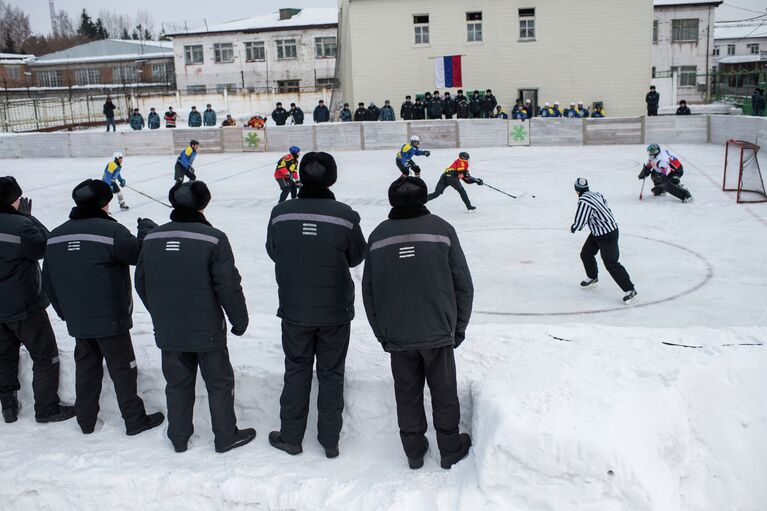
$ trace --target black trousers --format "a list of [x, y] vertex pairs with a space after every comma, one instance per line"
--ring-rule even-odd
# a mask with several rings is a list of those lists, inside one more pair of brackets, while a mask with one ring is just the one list
[[76, 394], [75, 409], [78, 423], [84, 431], [93, 430], [100, 409], [99, 400], [102, 388], [104, 361], [112, 380], [119, 408], [127, 430], [136, 429], [146, 421], [146, 413], [144, 404], [137, 391], [137, 366], [130, 333], [126, 332], [114, 336], [92, 339], [76, 339], [75, 354], [76, 373], [75, 378]]
[[650, 116], [657, 116], [658, 114], [658, 106], [652, 106], [648, 105], [647, 110], [647, 115]]
[[691, 196], [690, 192], [680, 185], [680, 179], [683, 174], [683, 170], [681, 169], [678, 171], [673, 171], [667, 176], [654, 171], [651, 175], [654, 185], [652, 190], [655, 195], [659, 195], [664, 192], [666, 192], [681, 200], [685, 200]]
[[402, 160], [398, 158], [395, 158], [396, 164], [402, 175], [406, 177], [410, 175], [410, 171], [412, 170], [416, 177], [420, 177], [421, 169], [418, 165], [413, 162], [413, 160], [408, 160], [407, 164], [403, 164]]
[[580, 254], [587, 276], [591, 279], [597, 278], [598, 274], [598, 266], [595, 256], [599, 252], [606, 268], [610, 275], [623, 291], [627, 292], [635, 288], [626, 270], [619, 262], [619, 248], [618, 244], [619, 232], [617, 229], [609, 233], [601, 236], [589, 235], [584, 244]]
[[58, 394], [59, 376], [59, 355], [56, 340], [46, 312], [43, 310], [23, 320], [14, 322], [0, 322], [0, 394], [11, 394], [21, 389], [18, 377], [20, 355], [19, 351], [22, 344], [26, 347], [33, 362], [33, 377], [32, 386], [35, 403], [34, 407], [36, 418], [43, 418], [59, 412], [59, 398]]
[[174, 177], [175, 181], [183, 181], [185, 175], [190, 181], [194, 181], [196, 178], [195, 174], [189, 169], [184, 168], [182, 164], [178, 160], [175, 165], [174, 172]]
[[166, 393], [168, 417], [168, 438], [175, 444], [185, 444], [193, 433], [193, 410], [195, 402], [195, 384], [198, 367], [207, 388], [212, 427], [216, 446], [225, 446], [234, 441], [237, 430], [234, 406], [234, 375], [227, 348], [207, 352], [186, 352], [162, 351], [162, 368], [166, 383]]
[[398, 352], [391, 352], [391, 366], [394, 383], [401, 442], [408, 458], [417, 458], [423, 455], [426, 445], [427, 422], [424, 407], [424, 382], [428, 383], [432, 399], [433, 423], [436, 431], [439, 450], [443, 456], [460, 451], [459, 432], [460, 406], [457, 394], [456, 371], [453, 346]]
[[277, 180], [279, 187], [280, 185], [281, 192], [278, 203], [284, 202], [287, 198], [290, 193], [291, 199], [295, 199], [297, 195], [298, 188], [294, 181], [289, 180], [285, 178], [279, 178]]
[[432, 200], [441, 195], [448, 186], [454, 188], [459, 194], [463, 202], [468, 209], [472, 206], [467, 193], [462, 184], [460, 179], [446, 174], [443, 174], [437, 184], [434, 192], [428, 195], [427, 202]]
[[329, 327], [310, 327], [298, 325], [282, 320], [282, 343], [285, 356], [285, 371], [283, 391], [280, 400], [281, 437], [287, 444], [300, 445], [303, 440], [307, 423], [314, 363], [316, 358], [316, 369], [319, 388], [317, 403], [318, 415], [318, 439], [321, 445], [328, 448], [338, 446], [342, 422], [345, 363], [350, 337], [350, 323]]

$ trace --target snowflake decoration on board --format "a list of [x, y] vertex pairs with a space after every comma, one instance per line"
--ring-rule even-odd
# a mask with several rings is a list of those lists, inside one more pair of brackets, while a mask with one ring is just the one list
[[513, 140], [518, 141], [524, 141], [527, 136], [527, 130], [525, 126], [521, 125], [516, 126], [512, 127], [512, 136]]
[[257, 133], [251, 133], [247, 134], [246, 138], [246, 142], [250, 148], [258, 148], [258, 147], [260, 143], [260, 138]]

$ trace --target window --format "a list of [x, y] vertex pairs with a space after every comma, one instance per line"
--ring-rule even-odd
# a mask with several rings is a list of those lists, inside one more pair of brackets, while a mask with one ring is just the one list
[[152, 80], [157, 82], [158, 81], [167, 81], [168, 77], [167, 63], [152, 63], [151, 68]]
[[519, 39], [523, 41], [535, 40], [535, 8], [527, 8], [525, 9], [519, 9], [519, 18], [520, 34]]
[[86, 85], [97, 84], [101, 82], [100, 75], [100, 70], [95, 68], [77, 68], [74, 70], [75, 80], [76, 85]]
[[414, 15], [413, 19], [415, 35], [415, 45], [425, 45], [430, 43], [429, 30], [429, 15], [428, 14], [424, 15]]
[[205, 93], [207, 92], [206, 87], [205, 85], [188, 85], [187, 88], [187, 92], [193, 94]]
[[217, 84], [216, 87], [216, 92], [220, 94], [221, 94], [225, 91], [229, 92], [230, 93], [236, 93], [237, 88], [237, 84], [231, 83], [229, 84]]
[[316, 80], [316, 85], [317, 89], [334, 89], [338, 88], [338, 81], [334, 78], [323, 78]]
[[300, 91], [300, 80], [277, 80], [278, 88], [278, 93], [292, 93]]
[[672, 42], [680, 42], [693, 41], [697, 42], [699, 38], [699, 19], [676, 19], [672, 21]]
[[483, 40], [482, 31], [482, 12], [466, 12], [467, 30], [467, 42], [480, 42]]
[[214, 47], [214, 63], [230, 63], [234, 61], [233, 43], [218, 43], [213, 45]]
[[185, 65], [196, 65], [204, 63], [203, 53], [203, 49], [202, 45], [190, 45], [184, 47]]
[[20, 76], [19, 70], [19, 66], [9, 66], [6, 68], [8, 73], [8, 78], [12, 79], [13, 80], [18, 80]]
[[712, 56], [719, 56], [720, 54], [720, 47], [719, 45], [715, 45], [712, 52]]
[[658, 20], [654, 20], [653, 23], [653, 38], [652, 40], [654, 44], [657, 44], [658, 40], [658, 28], [659, 24]]
[[287, 39], [283, 40], [276, 40], [277, 48], [277, 56], [278, 60], [293, 59], [297, 58], [297, 48], [295, 39]]
[[49, 70], [37, 72], [37, 78], [38, 86], [43, 87], [57, 87], [61, 86], [62, 79], [61, 78], [61, 71], [55, 70], [56, 71]]
[[735, 55], [736, 45], [734, 44], [728, 44], [727, 49], [727, 55], [732, 56], [730, 55]]
[[753, 43], [751, 44], [747, 44], [747, 50], [748, 48], [750, 54], [760, 54], [760, 45], [757, 43]]
[[246, 62], [265, 61], [265, 47], [264, 42], [245, 42]]
[[656, 78], [656, 68], [654, 65], [652, 68], [651, 76], [653, 79]]
[[678, 75], [678, 85], [681, 87], [696, 87], [697, 66], [682, 66], [680, 67], [672, 67], [671, 69], [672, 73], [676, 72]]
[[136, 82], [138, 78], [138, 74], [137, 69], [135, 65], [128, 65], [124, 66], [118, 66], [113, 68], [113, 83], [131, 83]]
[[337, 44], [336, 37], [319, 37], [315, 39], [316, 58], [326, 58], [330, 57], [335, 58], [337, 54]]

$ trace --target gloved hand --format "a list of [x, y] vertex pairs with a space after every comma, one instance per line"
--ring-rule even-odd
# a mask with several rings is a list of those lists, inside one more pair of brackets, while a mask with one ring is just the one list
[[194, 172], [193, 171], [189, 177], [189, 181], [193, 181], [192, 182], [196, 181], [196, 176]]
[[294, 182], [296, 186], [296, 187], [300, 188], [304, 185], [303, 184], [302, 182], [297, 180], [297, 181]]
[[645, 164], [639, 174], [637, 178], [641, 180], [644, 179], [649, 175], [651, 174], [651, 168], [649, 165]]
[[454, 340], [454, 349], [457, 349], [462, 343], [465, 339], [465, 332], [456, 332]]
[[480, 186], [484, 184], [483, 180], [479, 178], [475, 178], [475, 180], [476, 184], [480, 185]]
[[30, 216], [32, 211], [32, 203], [31, 199], [25, 197], [21, 197], [19, 207], [18, 212], [23, 215]]
[[126, 185], [126, 180], [124, 178], [120, 177], [118, 180], [118, 183], [119, 181], [121, 187], [125, 187]]
[[246, 329], [240, 329], [234, 326], [232, 326], [231, 331], [232, 334], [239, 337], [240, 336], [244, 335]]
[[424, 151], [424, 156], [428, 158], [431, 154], [430, 151], [426, 150], [428, 151]]
[[137, 229], [138, 233], [137, 238], [142, 241], [146, 235], [152, 230], [158, 226], [153, 220], [146, 218], [137, 218]]
[[571, 230], [572, 235], [573, 234], [576, 232], [575, 228], [571, 227], [570, 232]]

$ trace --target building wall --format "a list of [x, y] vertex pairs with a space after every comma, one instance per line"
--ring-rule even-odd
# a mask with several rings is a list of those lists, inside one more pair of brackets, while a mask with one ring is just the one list
[[4, 61], [0, 63], [0, 87], [5, 88], [18, 88], [27, 86], [27, 78], [24, 73], [28, 71], [28, 69], [25, 63], [21, 61], [17, 62]]
[[[60, 87], [67, 87], [80, 85], [76, 79], [76, 69], [94, 69], [98, 71], [99, 84], [121, 84], [126, 80], [115, 80], [113, 68], [123, 66], [135, 66], [139, 72], [136, 80], [128, 80], [127, 84], [138, 83], [164, 83], [168, 80], [172, 85], [175, 75], [173, 67], [174, 63], [173, 58], [164, 58], [160, 59], [149, 59], [138, 62], [134, 61], [112, 61], [91, 63], [86, 62], [67, 64], [56, 64], [30, 63], [27, 70], [32, 72], [31, 87], [43, 86], [43, 82], [41, 82], [40, 73], [46, 71], [61, 71]], [[167, 77], [153, 76], [152, 64], [165, 63]], [[22, 86], [27, 87], [26, 79], [22, 75]]]
[[[767, 37], [761, 37], [757, 38], [733, 39], [714, 39], [714, 48], [719, 47], [719, 55], [713, 56], [713, 66], [717, 66], [720, 59], [730, 56], [741, 56], [752, 55], [749, 45], [752, 44], [759, 44], [760, 52], [767, 52]], [[735, 45], [735, 53], [731, 55], [728, 52], [728, 45]]]
[[[398, 103], [406, 95], [435, 89], [434, 56], [463, 55], [463, 90], [491, 88], [501, 104], [507, 108], [514, 103], [520, 89], [538, 89], [538, 103], [558, 101], [563, 104], [581, 100], [587, 103], [603, 101], [609, 116], [636, 115], [644, 111], [644, 95], [650, 79], [650, 61], [652, 0], [614, 0], [607, 2], [596, 0], [507, 0], [502, 2], [491, 0], [341, 0], [341, 66], [340, 75], [344, 101], [351, 103], [390, 100]], [[519, 40], [519, 8], [535, 8], [536, 41], [524, 42]], [[469, 11], [483, 11], [483, 43], [468, 43], [465, 14]], [[413, 14], [430, 15], [430, 45], [416, 47], [414, 40]], [[386, 23], [375, 22], [386, 18]]]
[[[315, 49], [315, 37], [335, 37], [338, 30], [334, 27], [260, 32], [261, 33], [238, 33], [183, 35], [174, 36], [174, 55], [176, 66], [177, 85], [182, 91], [195, 86], [204, 86], [213, 93], [219, 85], [236, 84], [236, 89], [276, 90], [279, 80], [300, 80], [299, 86], [303, 89], [314, 88], [317, 80], [334, 78], [336, 58], [332, 57], [317, 57]], [[297, 59], [277, 60], [277, 40], [281, 39], [295, 39], [297, 44]], [[265, 49], [265, 62], [246, 62], [246, 54], [245, 43], [250, 41], [263, 41]], [[214, 45], [218, 43], [234, 43], [234, 63], [215, 63]], [[204, 61], [202, 65], [186, 65], [184, 50], [186, 45], [203, 45]]]
[[[715, 7], [707, 5], [679, 5], [681, 6], [655, 7], [654, 12], [654, 18], [658, 23], [658, 33], [657, 42], [652, 43], [652, 66], [657, 74], [662, 76], [671, 72], [672, 67], [696, 66], [698, 75], [704, 75], [709, 72], [714, 64], [711, 55], [714, 46], [713, 35], [715, 16]], [[693, 42], [672, 42], [672, 25], [675, 19], [699, 19], [698, 40]], [[677, 99], [694, 103], [706, 100], [706, 90], [707, 80], [706, 76], [698, 76], [695, 85], [682, 85], [677, 76]]]

